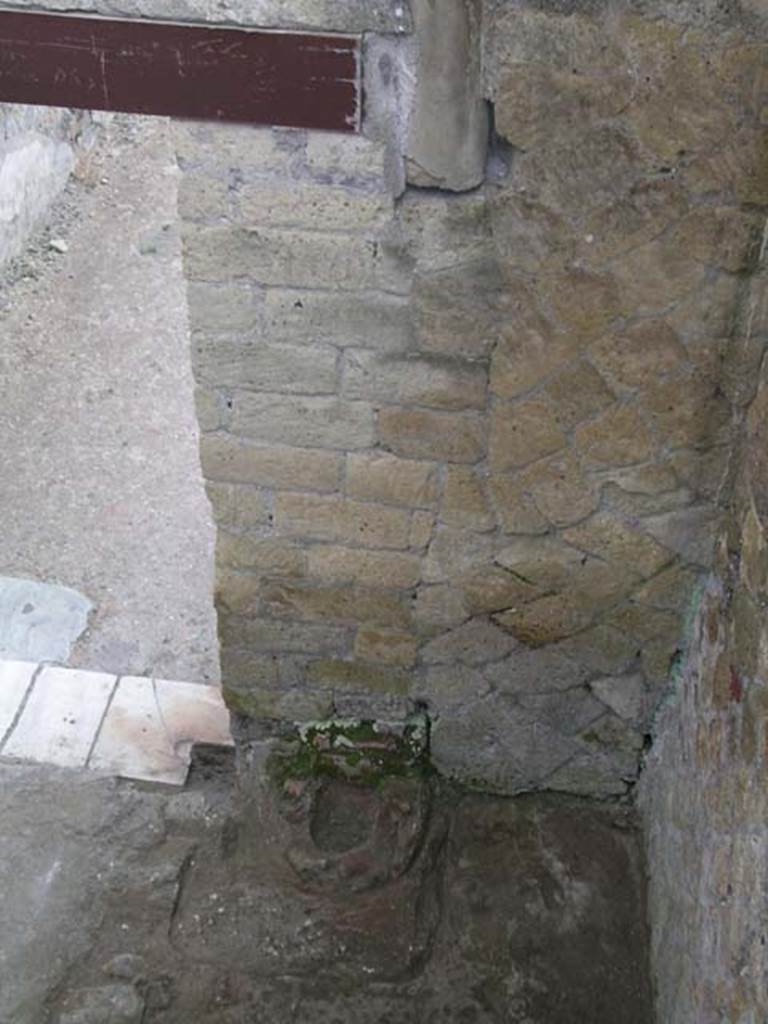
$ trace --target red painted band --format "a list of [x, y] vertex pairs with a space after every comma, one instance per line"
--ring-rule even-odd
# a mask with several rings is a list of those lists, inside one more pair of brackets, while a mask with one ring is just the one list
[[313, 35], [167, 24], [0, 11], [0, 102], [11, 102], [353, 132], [360, 129], [359, 40], [346, 36]]

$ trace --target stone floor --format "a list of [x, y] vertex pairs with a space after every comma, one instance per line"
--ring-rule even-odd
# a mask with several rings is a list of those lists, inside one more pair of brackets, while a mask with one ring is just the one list
[[100, 139], [54, 212], [52, 224], [9, 271], [0, 291], [0, 575], [63, 585], [83, 594], [94, 606], [87, 631], [73, 649], [68, 664], [93, 670], [205, 682], [218, 682], [218, 659], [212, 603], [213, 528], [199, 470], [184, 292], [176, 218], [177, 171], [165, 120], [120, 117], [106, 120]]

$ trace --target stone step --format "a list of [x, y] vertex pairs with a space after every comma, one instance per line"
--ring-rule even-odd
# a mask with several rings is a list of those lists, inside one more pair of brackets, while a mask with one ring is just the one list
[[79, 769], [136, 780], [183, 786], [188, 774], [192, 748], [195, 743], [232, 746], [228, 713], [218, 687], [186, 682], [84, 671], [45, 664], [20, 661], [0, 661], [0, 757]]

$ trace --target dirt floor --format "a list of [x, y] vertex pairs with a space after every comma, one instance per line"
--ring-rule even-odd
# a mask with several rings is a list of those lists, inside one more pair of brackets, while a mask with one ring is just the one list
[[[397, 780], [382, 790], [324, 789], [317, 804], [323, 827], [304, 834], [294, 795], [271, 810], [238, 796], [228, 754], [199, 753], [187, 789], [173, 793], [64, 770], [0, 763], [0, 1024], [650, 1024], [639, 838], [631, 812], [549, 796], [503, 800], [468, 794]], [[389, 835], [374, 826], [375, 844], [366, 846], [366, 826], [377, 820], [377, 806], [401, 822]], [[401, 827], [418, 803], [420, 828]]]
[[213, 527], [199, 469], [185, 298], [176, 215], [177, 169], [165, 120], [122, 116], [104, 119], [95, 148], [86, 156], [46, 228], [0, 282], [0, 574], [74, 587], [94, 604], [88, 629], [71, 654], [70, 665], [122, 674], [149, 675], [199, 682], [218, 682], [218, 658], [212, 602]]

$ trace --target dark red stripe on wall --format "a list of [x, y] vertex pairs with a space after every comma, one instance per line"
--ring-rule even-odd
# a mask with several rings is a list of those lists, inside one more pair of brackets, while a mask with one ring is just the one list
[[349, 37], [255, 31], [0, 11], [0, 101], [344, 131], [358, 131], [360, 102], [357, 39]]

